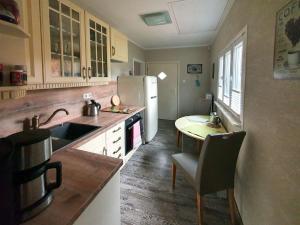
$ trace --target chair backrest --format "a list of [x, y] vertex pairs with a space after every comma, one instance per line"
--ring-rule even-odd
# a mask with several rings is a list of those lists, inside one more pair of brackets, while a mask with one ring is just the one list
[[234, 184], [234, 178], [237, 160], [240, 149], [244, 138], [247, 132], [244, 131], [237, 132], [229, 133], [226, 134], [208, 135], [205, 140], [203, 144], [199, 158], [199, 160], [196, 177], [195, 187], [200, 194], [206, 194], [215, 192], [226, 189], [233, 188]]

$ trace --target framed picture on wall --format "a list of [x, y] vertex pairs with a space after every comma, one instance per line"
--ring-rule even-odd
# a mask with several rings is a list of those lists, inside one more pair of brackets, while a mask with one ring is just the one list
[[188, 64], [187, 67], [187, 73], [190, 74], [201, 74], [202, 72], [202, 64]]
[[274, 50], [274, 79], [300, 79], [300, 0], [292, 0], [286, 5], [277, 12], [276, 21], [275, 49]]

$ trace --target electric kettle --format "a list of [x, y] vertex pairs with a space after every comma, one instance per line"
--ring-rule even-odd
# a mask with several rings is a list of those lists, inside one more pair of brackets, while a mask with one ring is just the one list
[[101, 108], [101, 106], [99, 102], [98, 104], [95, 100], [91, 100], [91, 103], [87, 105], [87, 115], [90, 116], [96, 116], [98, 115]]

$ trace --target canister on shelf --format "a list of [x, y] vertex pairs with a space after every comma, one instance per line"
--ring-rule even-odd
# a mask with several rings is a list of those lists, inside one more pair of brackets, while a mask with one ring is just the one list
[[2, 64], [0, 64], [0, 86], [2, 86], [4, 82], [4, 72], [3, 74], [4, 65]]
[[14, 70], [18, 70], [22, 71], [22, 75], [21, 80], [22, 78], [22, 84], [19, 85], [27, 85], [27, 69], [26, 65], [15, 65], [14, 68]]
[[11, 71], [10, 74], [10, 84], [13, 86], [22, 86], [23, 84], [23, 70], [17, 70], [15, 69]]

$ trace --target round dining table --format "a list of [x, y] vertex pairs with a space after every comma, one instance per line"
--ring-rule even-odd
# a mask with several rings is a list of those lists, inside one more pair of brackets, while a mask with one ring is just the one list
[[212, 134], [225, 133], [227, 132], [223, 125], [221, 123], [219, 127], [213, 127], [209, 121], [210, 117], [209, 115], [192, 115], [190, 116], [181, 117], [175, 121], [175, 126], [177, 129], [177, 146], [179, 147], [181, 142], [182, 134], [186, 135], [197, 140], [201, 142], [203, 142], [208, 134]]

